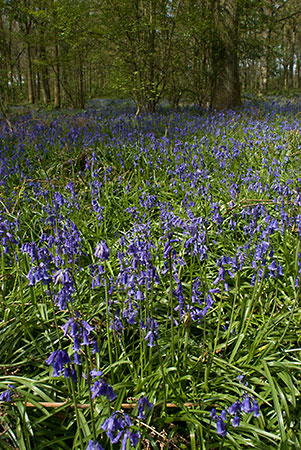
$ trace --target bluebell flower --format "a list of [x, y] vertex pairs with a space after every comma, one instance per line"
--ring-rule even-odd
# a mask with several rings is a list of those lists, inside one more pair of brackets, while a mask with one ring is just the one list
[[98, 371], [94, 369], [91, 372], [90, 370], [90, 374], [92, 378], [100, 377], [103, 376], [103, 372], [102, 371]]
[[234, 415], [241, 411], [241, 404], [240, 400], [236, 400], [228, 409], [228, 411], [230, 415]]
[[115, 400], [117, 396], [114, 391], [112, 387], [106, 381], [101, 371], [92, 370], [90, 373], [91, 376], [94, 381], [94, 384], [90, 386], [90, 389], [92, 393], [92, 398], [95, 398], [100, 396], [100, 395], [105, 397], [109, 400], [111, 401]]
[[89, 387], [92, 393], [92, 399], [101, 395], [105, 397], [109, 400], [111, 401], [115, 400], [117, 396], [114, 392], [112, 387], [109, 384], [108, 385], [104, 379], [100, 379], [102, 380], [96, 380], [93, 386]]
[[138, 404], [138, 413], [137, 418], [140, 419], [145, 419], [146, 417], [145, 412], [145, 408], [151, 409], [153, 406], [154, 405], [150, 403], [146, 396], [142, 395], [139, 399]]
[[227, 433], [224, 421], [219, 417], [217, 420], [217, 431], [215, 432], [221, 436], [226, 436], [227, 434]]
[[96, 339], [93, 339], [92, 342], [92, 354], [95, 354], [100, 352], [100, 350]]
[[14, 385], [9, 384], [8, 387], [8, 389], [1, 393], [0, 396], [0, 401], [6, 402], [10, 402], [15, 394], [15, 389]]
[[76, 351], [74, 354], [74, 364], [77, 365], [82, 365], [81, 355]]
[[121, 450], [126, 450], [128, 439], [132, 446], [136, 446], [141, 436], [139, 432], [134, 432], [130, 430], [132, 423], [129, 416], [126, 414], [122, 414], [118, 411], [116, 411], [107, 419], [103, 422], [102, 428], [106, 433], [110, 440], [112, 444], [117, 444], [121, 439]]
[[224, 422], [226, 420], [227, 412], [225, 409], [223, 410], [222, 411], [220, 415], [220, 417]]
[[[257, 401], [254, 397], [253, 399], [245, 392], [242, 397], [242, 400], [238, 399], [228, 408], [228, 411], [224, 409], [219, 416], [214, 408], [210, 411], [210, 416], [217, 424], [217, 433], [224, 437], [227, 433], [225, 423], [227, 419], [227, 414], [233, 417], [231, 421], [233, 427], [237, 427], [240, 425], [240, 421], [242, 414], [246, 414], [253, 413], [254, 417], [260, 417], [260, 409]], [[243, 381], [243, 375], [238, 377]], [[252, 405], [252, 400], [254, 401]]]
[[241, 410], [246, 413], [251, 413], [253, 411], [250, 397], [247, 395], [246, 395], [243, 400], [241, 406]]
[[256, 399], [254, 397], [253, 402], [253, 414], [255, 418], [261, 417], [260, 416], [260, 408], [258, 403]]
[[239, 415], [235, 415], [231, 422], [233, 427], [236, 427], [240, 425], [240, 419]]
[[101, 444], [96, 441], [90, 440], [86, 449], [87, 450], [104, 450]]
[[210, 416], [214, 421], [217, 417], [217, 413], [215, 408], [212, 408], [210, 412]]
[[128, 429], [124, 431], [124, 432], [122, 440], [121, 450], [126, 450], [127, 448], [127, 443], [129, 439], [131, 446], [136, 446], [138, 443], [141, 436], [139, 432], [133, 432]]
[[119, 316], [120, 312], [120, 310], [118, 307], [116, 311], [115, 310], [115, 315], [113, 320], [110, 325], [110, 329], [114, 330], [118, 335], [121, 335], [121, 333], [124, 329], [124, 326]]
[[129, 324], [134, 325], [136, 322], [136, 318], [138, 314], [137, 305], [138, 307], [137, 303], [133, 303], [130, 301], [129, 301], [127, 306], [128, 307], [124, 309], [122, 313], [122, 318], [126, 319]]
[[45, 285], [49, 284], [51, 281], [51, 277], [48, 273], [47, 267], [44, 262], [40, 262], [37, 267], [31, 267], [27, 276], [29, 283], [30, 286], [33, 286], [40, 281]]
[[[121, 429], [123, 428], [121, 419], [119, 419], [118, 414], [118, 410], [117, 412], [113, 412], [113, 414], [107, 419], [106, 419], [101, 427], [107, 434], [112, 443], [114, 441], [115, 437], [115, 433], [118, 432], [117, 436], [119, 434]], [[121, 436], [120, 434], [119, 439]]]
[[69, 357], [67, 352], [64, 350], [55, 350], [46, 361], [47, 365], [52, 365], [53, 369], [54, 369], [53, 376], [56, 377], [61, 375], [66, 365], [71, 363], [71, 361]]
[[145, 340], [148, 341], [148, 346], [153, 347], [159, 336], [158, 335], [158, 325], [157, 321], [151, 318], [151, 317], [147, 317], [145, 325], [143, 321], [141, 321], [141, 329], [147, 329], [148, 327], [148, 331], [145, 337]]
[[94, 255], [98, 258], [102, 260], [108, 260], [110, 254], [109, 249], [105, 241], [103, 241], [97, 245]]

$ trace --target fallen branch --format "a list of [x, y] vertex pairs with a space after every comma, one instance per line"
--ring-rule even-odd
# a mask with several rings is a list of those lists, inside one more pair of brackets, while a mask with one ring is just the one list
[[[35, 403], [27, 402], [23, 406], [30, 407], [37, 407], [37, 405], [39, 405], [48, 408], [58, 408], [63, 406], [66, 405], [71, 406], [69, 407], [74, 408], [74, 404], [73, 403], [65, 402], [39, 402]], [[125, 403], [121, 404], [121, 409], [134, 409], [137, 405], [137, 403]], [[77, 408], [82, 409], [86, 409], [90, 408], [91, 404], [77, 404]], [[184, 403], [183, 406], [189, 408], [198, 406], [198, 404], [196, 403]], [[167, 403], [166, 406], [168, 408], [179, 408], [179, 405], [178, 405], [174, 403]], [[13, 406], [16, 402], [15, 401], [9, 402], [0, 401], [0, 406], [2, 405], [13, 404]], [[164, 406], [160, 404], [156, 406], [159, 407]]]

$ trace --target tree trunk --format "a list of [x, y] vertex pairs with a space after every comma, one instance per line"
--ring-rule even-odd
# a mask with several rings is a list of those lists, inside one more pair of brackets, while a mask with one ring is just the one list
[[78, 74], [79, 78], [78, 80], [79, 84], [78, 89], [79, 87], [79, 102], [78, 102], [81, 109], [84, 109], [85, 105], [85, 101], [84, 82], [83, 64], [82, 59], [80, 54], [79, 56], [79, 69]]
[[295, 47], [296, 35], [296, 31], [293, 27], [290, 31], [290, 36], [288, 36], [289, 52], [289, 59], [288, 80], [288, 88], [291, 89], [294, 87], [294, 71]]
[[44, 103], [46, 104], [50, 103], [51, 100], [49, 82], [49, 77], [47, 64], [46, 51], [45, 47], [41, 45], [40, 48], [40, 57], [42, 64], [40, 72], [40, 78], [42, 91], [43, 99]]
[[31, 49], [29, 45], [27, 45], [27, 80], [28, 98], [28, 102], [32, 104], [36, 103], [35, 102], [34, 83], [33, 77], [32, 60], [31, 53]]
[[54, 88], [54, 105], [57, 109], [61, 107], [61, 92], [60, 73], [59, 53], [59, 50], [58, 45], [55, 45], [55, 69]]
[[41, 83], [40, 74], [38, 71], [35, 75], [35, 97], [38, 103], [40, 103], [41, 99]]
[[212, 63], [213, 77], [211, 89], [211, 109], [220, 110], [235, 107], [241, 105], [241, 95], [239, 75], [237, 49], [238, 45], [238, 9], [236, 0], [217, 0], [215, 3], [214, 17], [215, 27], [212, 45], [212, 56], [211, 54]]

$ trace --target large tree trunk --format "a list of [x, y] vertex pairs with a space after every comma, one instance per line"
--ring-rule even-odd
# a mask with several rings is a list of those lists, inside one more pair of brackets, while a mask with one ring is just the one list
[[239, 75], [237, 49], [238, 45], [238, 8], [236, 0], [215, 0], [215, 7], [213, 12], [215, 25], [214, 30], [216, 36], [213, 36], [212, 53], [212, 63], [213, 77], [211, 89], [211, 108], [218, 110], [235, 107], [241, 105], [241, 95]]

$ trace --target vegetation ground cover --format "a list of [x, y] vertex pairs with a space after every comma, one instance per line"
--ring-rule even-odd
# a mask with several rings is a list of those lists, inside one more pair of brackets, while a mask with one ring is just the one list
[[215, 113], [188, 107], [176, 113], [163, 108], [153, 115], [136, 117], [133, 109], [107, 105], [83, 111], [40, 112], [18, 112], [1, 124], [0, 180], [1, 308], [0, 337], [1, 387], [0, 447], [4, 449], [124, 449], [128, 448], [215, 449], [288, 449], [301, 447], [300, 414], [300, 340], [301, 231], [300, 98], [289, 101], [246, 101], [240, 110]]

